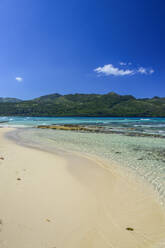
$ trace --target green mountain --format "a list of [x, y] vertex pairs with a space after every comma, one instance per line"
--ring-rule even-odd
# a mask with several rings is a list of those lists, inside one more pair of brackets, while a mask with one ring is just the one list
[[14, 98], [0, 97], [0, 103], [4, 102], [3, 103], [9, 102], [12, 103], [21, 102], [22, 100], [15, 98]]
[[97, 116], [130, 117], [165, 117], [165, 98], [154, 97], [154, 98], [137, 99], [130, 95], [121, 95], [112, 92], [103, 95], [97, 94], [70, 94], [66, 95], [54, 94], [42, 96], [33, 100], [23, 101], [16, 99], [16, 101], [0, 101], [0, 115], [2, 116], [6, 115], [7, 116], [11, 115], [16, 116]]

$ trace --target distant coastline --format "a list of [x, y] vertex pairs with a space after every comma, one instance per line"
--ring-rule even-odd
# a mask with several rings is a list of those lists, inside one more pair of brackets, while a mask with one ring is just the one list
[[165, 97], [158, 97], [138, 99], [131, 95], [121, 95], [111, 92], [103, 95], [99, 94], [70, 94], [66, 95], [54, 94], [43, 96], [30, 100], [23, 101], [19, 99], [13, 98], [0, 98], [0, 116], [21, 116], [44, 117], [143, 117], [165, 117]]

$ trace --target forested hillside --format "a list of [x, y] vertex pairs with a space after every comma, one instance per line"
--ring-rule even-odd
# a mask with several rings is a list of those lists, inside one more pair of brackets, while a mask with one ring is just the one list
[[146, 117], [165, 117], [165, 98], [154, 97], [154, 98], [137, 99], [130, 95], [121, 95], [112, 92], [103, 95], [97, 94], [71, 94], [67, 95], [53, 94], [44, 96], [31, 100], [26, 101], [22, 101], [19, 99], [12, 100], [9, 98], [4, 101], [0, 101], [0, 116], [7, 116], [11, 115], [16, 116], [108, 116], [125, 117], [123, 116], [132, 117], [137, 117], [141, 116]]

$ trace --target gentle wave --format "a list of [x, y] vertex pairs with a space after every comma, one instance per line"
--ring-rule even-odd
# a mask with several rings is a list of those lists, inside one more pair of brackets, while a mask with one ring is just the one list
[[7, 117], [3, 116], [4, 117], [0, 117], [0, 126], [9, 126], [18, 127], [18, 126], [22, 127], [26, 126], [29, 127], [33, 127], [39, 125], [50, 125], [55, 124], [62, 125], [66, 124], [89, 125], [103, 126], [106, 129], [120, 130], [123, 132], [131, 132], [150, 133], [157, 134], [159, 133], [160, 135], [164, 133], [165, 129], [165, 118], [127, 118], [123, 117], [123, 118], [101, 117], [46, 117], [15, 117], [11, 116]]

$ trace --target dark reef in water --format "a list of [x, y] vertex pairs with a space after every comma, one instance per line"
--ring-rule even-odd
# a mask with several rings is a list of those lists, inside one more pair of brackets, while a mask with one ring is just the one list
[[60, 125], [53, 124], [51, 125], [38, 125], [37, 128], [46, 129], [60, 130], [71, 131], [85, 132], [98, 133], [105, 133], [114, 134], [118, 134], [135, 137], [150, 137], [161, 138], [165, 138], [165, 136], [164, 136], [157, 134], [151, 134], [140, 132], [136, 132], [136, 129], [134, 128], [128, 128], [123, 131], [119, 131], [112, 128], [108, 128], [105, 126], [101, 126], [91, 125], [87, 126], [83, 125], [70, 124]]

